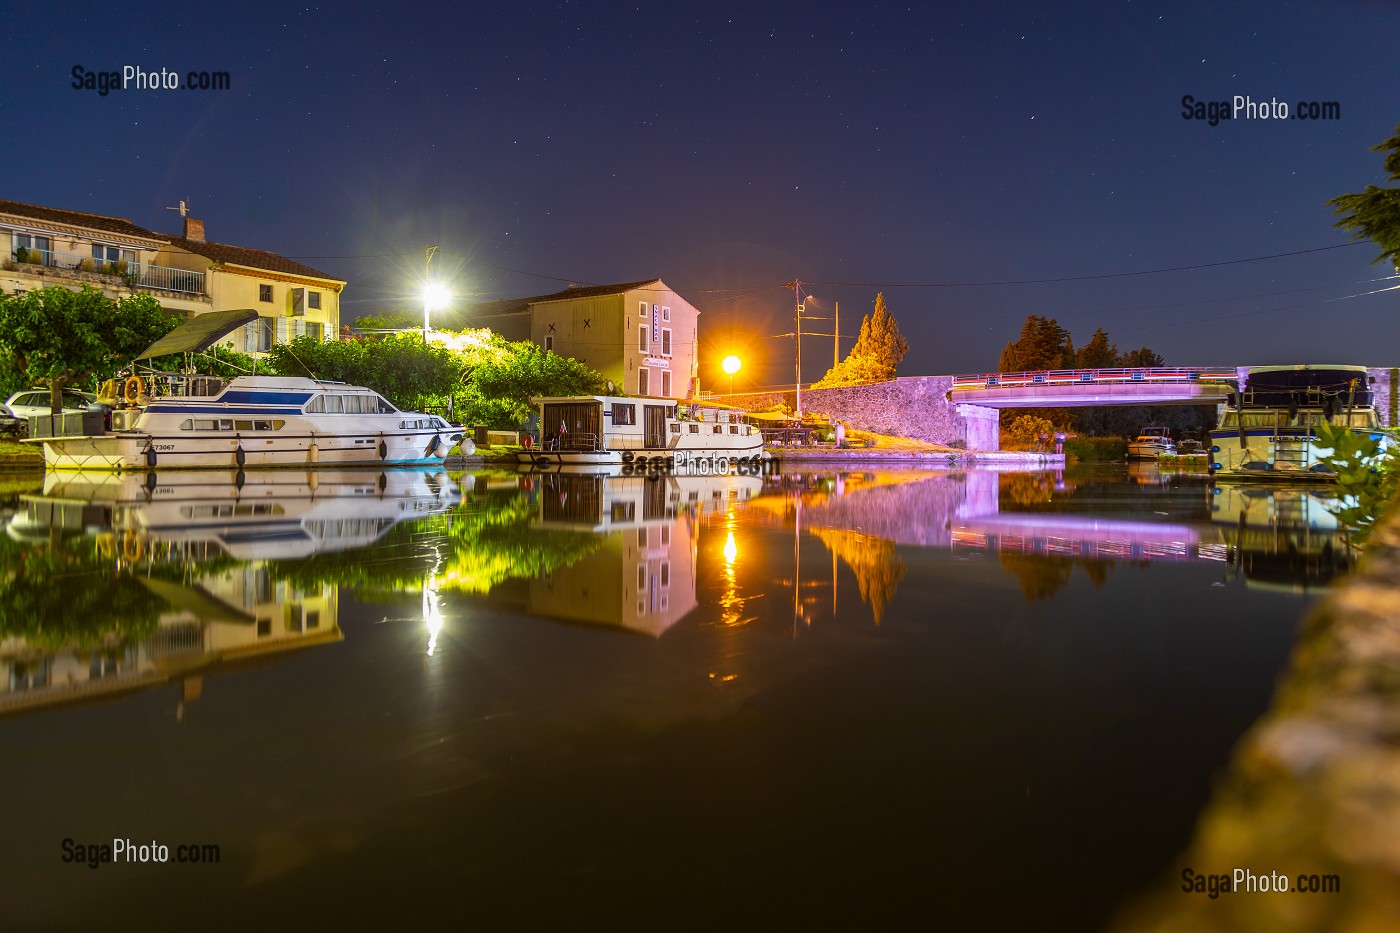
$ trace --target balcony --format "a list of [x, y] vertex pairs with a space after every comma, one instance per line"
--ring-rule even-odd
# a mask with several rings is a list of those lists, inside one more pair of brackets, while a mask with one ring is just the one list
[[54, 271], [59, 277], [104, 283], [117, 278], [132, 288], [201, 297], [205, 295], [205, 273], [150, 264], [124, 261], [107, 262], [94, 259], [90, 256], [29, 248], [24, 251], [23, 259], [17, 254], [15, 258], [17, 271], [29, 271], [26, 267], [35, 266]]

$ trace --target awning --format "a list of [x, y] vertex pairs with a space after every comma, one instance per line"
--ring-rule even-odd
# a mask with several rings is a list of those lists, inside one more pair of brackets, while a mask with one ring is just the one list
[[162, 337], [135, 358], [139, 360], [179, 353], [203, 351], [231, 332], [258, 318], [258, 311], [251, 309], [239, 309], [198, 314]]

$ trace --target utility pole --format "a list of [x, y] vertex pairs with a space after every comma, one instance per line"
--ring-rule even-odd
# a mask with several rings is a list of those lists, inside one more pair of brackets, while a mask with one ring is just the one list
[[800, 425], [803, 415], [801, 397], [801, 352], [802, 318], [804, 307], [801, 296], [801, 288], [800, 281], [795, 280], [794, 283], [796, 330], [795, 329], [796, 347], [795, 385], [796, 389], [796, 417]]
[[429, 318], [430, 308], [430, 302], [426, 292], [430, 278], [430, 263], [434, 255], [439, 249], [438, 245], [425, 246], [425, 275], [424, 280], [425, 286], [423, 339], [426, 347], [428, 345], [430, 324]]
[[833, 330], [833, 368], [839, 365], [839, 300], [835, 304], [835, 318]]

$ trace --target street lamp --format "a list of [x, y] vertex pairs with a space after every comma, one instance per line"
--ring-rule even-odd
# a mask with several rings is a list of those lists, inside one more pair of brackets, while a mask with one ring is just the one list
[[430, 311], [434, 308], [444, 306], [451, 295], [446, 286], [438, 282], [428, 282], [424, 288], [422, 295], [422, 299], [424, 307], [424, 315], [423, 338], [426, 346], [428, 342], [430, 325], [429, 320]]
[[730, 355], [723, 359], [721, 366], [722, 370], [729, 376], [731, 385], [731, 404], [734, 391], [734, 376], [742, 368], [742, 362], [738, 356]]

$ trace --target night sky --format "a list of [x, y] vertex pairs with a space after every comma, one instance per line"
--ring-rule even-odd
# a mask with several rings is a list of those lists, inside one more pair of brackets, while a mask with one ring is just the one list
[[[748, 361], [738, 385], [792, 382], [793, 341], [768, 337], [792, 330], [792, 279], [810, 282], [808, 314], [828, 314], [837, 300], [848, 335], [881, 289], [912, 347], [901, 375], [989, 370], [1028, 313], [1056, 316], [1082, 345], [1100, 325], [1123, 350], [1148, 344], [1173, 364], [1400, 363], [1399, 292], [1361, 295], [1395, 285], [1370, 243], [1350, 247], [1326, 200], [1385, 180], [1376, 145], [1400, 122], [1394, 43], [1400, 32], [1400, 5], [1391, 2], [1181, 3], [1107, 0], [1064, 8], [1038, 2], [942, 4], [709, 3], [466, 3], [438, 11], [424, 4], [298, 7], [270, 4], [146, 4], [107, 8], [12, 4], [0, 21], [0, 124], [7, 129], [0, 198], [125, 217], [155, 230], [179, 232], [179, 215], [164, 209], [187, 197], [211, 240], [274, 250], [346, 279], [345, 317], [414, 304], [426, 243], [442, 247], [434, 263], [463, 301], [544, 294], [567, 285], [662, 278], [701, 309], [702, 380], [716, 385], [719, 357], [735, 349]], [[229, 91], [73, 90], [73, 67], [229, 71]], [[1183, 120], [1181, 97], [1339, 102], [1337, 121]], [[817, 379], [832, 360], [830, 337], [803, 340], [804, 379]], [[1302, 255], [1156, 274], [1117, 275], [1335, 247]], [[1060, 283], [954, 285], [1115, 275]]]

